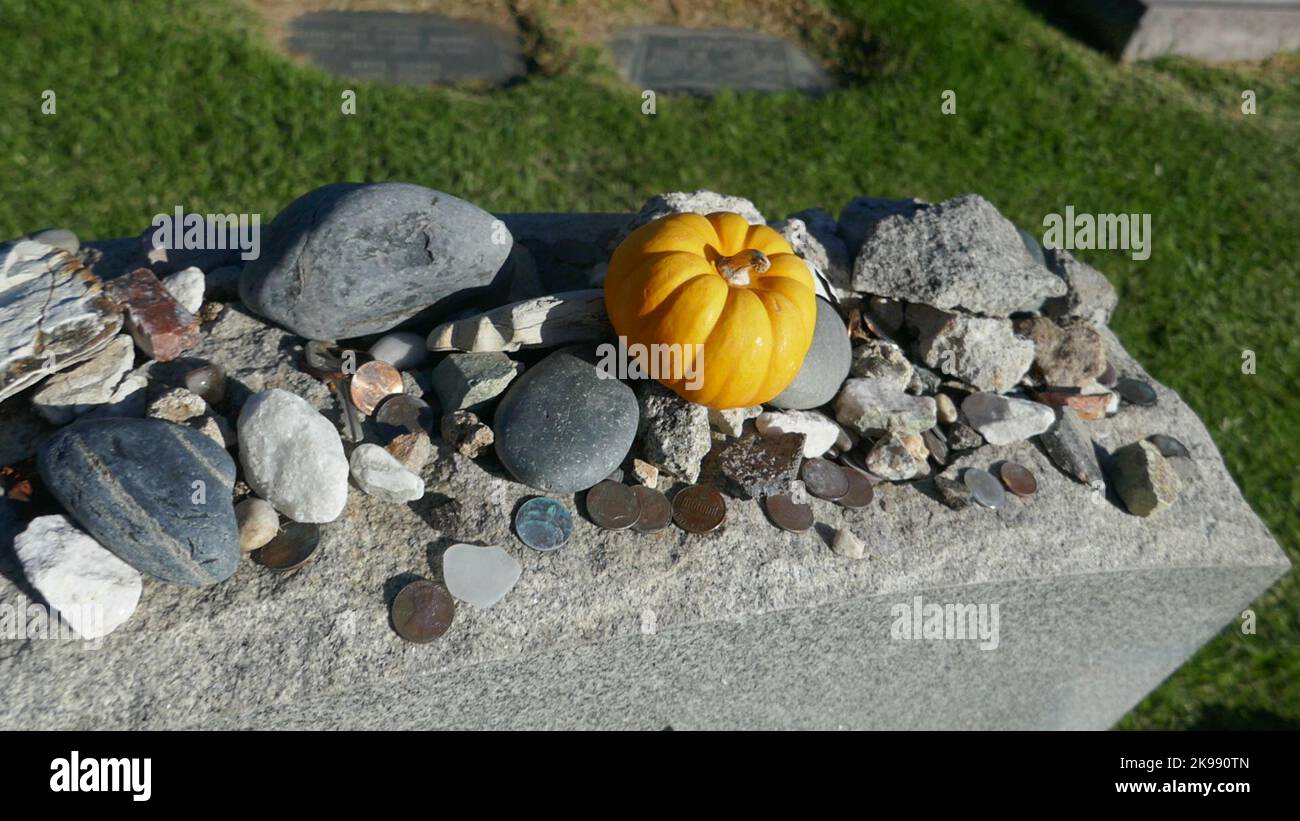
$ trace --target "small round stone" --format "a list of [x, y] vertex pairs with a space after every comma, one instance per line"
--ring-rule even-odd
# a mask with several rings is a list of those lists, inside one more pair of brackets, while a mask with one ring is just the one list
[[1016, 495], [1023, 497], [1032, 496], [1037, 490], [1037, 481], [1035, 476], [1030, 470], [1019, 464], [1011, 462], [1004, 462], [999, 469], [999, 475], [1006, 488]]
[[542, 552], [558, 550], [568, 541], [572, 532], [572, 518], [568, 510], [557, 500], [547, 497], [534, 497], [521, 505], [515, 516], [515, 530], [519, 538], [529, 547]]
[[190, 370], [186, 373], [184, 379], [185, 387], [191, 392], [199, 396], [212, 406], [220, 402], [225, 398], [227, 381], [225, 370], [219, 364], [210, 363]]
[[454, 619], [455, 611], [454, 599], [443, 585], [424, 579], [418, 579], [405, 586], [395, 597], [390, 613], [393, 626], [400, 637], [412, 643], [428, 643], [444, 635], [450, 627]]
[[823, 458], [807, 459], [803, 464], [800, 475], [809, 493], [823, 499], [834, 501], [843, 497], [850, 491], [849, 480], [839, 466]]
[[1156, 404], [1158, 398], [1156, 392], [1148, 382], [1130, 377], [1119, 378], [1115, 385], [1115, 391], [1125, 400], [1130, 403], [1141, 406], [1150, 406]]
[[254, 562], [270, 569], [288, 571], [300, 568], [311, 559], [319, 543], [320, 531], [318, 524], [310, 523], [289, 522], [277, 536], [261, 548], [252, 552], [251, 557]]
[[673, 519], [673, 509], [671, 504], [662, 492], [644, 485], [637, 485], [632, 488], [638, 504], [638, 520], [633, 527], [637, 532], [646, 533], [658, 532], [668, 527]]
[[936, 416], [938, 421], [946, 424], [950, 424], [956, 422], [958, 418], [958, 411], [956, 406], [952, 399], [947, 394], [941, 393], [937, 393], [934, 397], [936, 405]]
[[586, 492], [586, 512], [593, 522], [603, 529], [612, 530], [623, 530], [631, 527], [638, 521], [640, 513], [636, 495], [630, 487], [619, 482], [606, 480], [599, 483]]
[[374, 360], [360, 366], [350, 380], [350, 396], [357, 409], [364, 415], [369, 416], [373, 414], [377, 406], [387, 397], [404, 392], [404, 384], [400, 373], [392, 366], [385, 362]]
[[764, 506], [769, 517], [773, 524], [785, 531], [800, 533], [808, 531], [813, 525], [814, 518], [811, 506], [795, 502], [789, 494], [780, 494], [764, 498]]
[[866, 474], [851, 467], [840, 467], [849, 482], [850, 488], [848, 493], [843, 497], [835, 502], [844, 507], [855, 509], [867, 507], [874, 498], [874, 486]]
[[726, 506], [721, 494], [714, 488], [704, 485], [693, 485], [678, 492], [673, 499], [674, 520], [680, 528], [691, 533], [702, 534], [715, 531], [726, 518]]
[[996, 509], [1002, 507], [1006, 504], [1006, 495], [1002, 485], [993, 475], [986, 471], [978, 468], [968, 468], [963, 474], [962, 479], [976, 501], [984, 507]]
[[279, 517], [273, 506], [265, 500], [254, 497], [249, 497], [236, 504], [234, 510], [240, 536], [240, 548], [242, 553], [249, 553], [264, 546], [279, 533]]
[[1174, 437], [1163, 434], [1152, 434], [1146, 438], [1155, 446], [1162, 456], [1169, 458], [1191, 458], [1190, 452], [1182, 442]]
[[417, 333], [399, 331], [387, 334], [376, 341], [369, 351], [371, 357], [375, 360], [386, 362], [398, 370], [403, 371], [419, 367], [426, 361], [429, 355], [425, 337]]

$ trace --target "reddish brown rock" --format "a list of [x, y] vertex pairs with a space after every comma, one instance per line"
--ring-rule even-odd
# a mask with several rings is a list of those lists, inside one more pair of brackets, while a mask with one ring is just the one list
[[107, 286], [109, 296], [120, 305], [125, 317], [125, 327], [140, 348], [150, 357], [159, 361], [169, 361], [177, 358], [185, 351], [197, 346], [200, 341], [198, 320], [167, 291], [155, 275], [148, 268], [139, 268], [112, 281]]
[[1075, 410], [1079, 417], [1085, 420], [1093, 421], [1105, 418], [1108, 406], [1112, 398], [1112, 394], [1108, 392], [1093, 394], [1086, 394], [1057, 391], [1044, 391], [1036, 394], [1035, 399], [1039, 402], [1055, 408], [1069, 407]]

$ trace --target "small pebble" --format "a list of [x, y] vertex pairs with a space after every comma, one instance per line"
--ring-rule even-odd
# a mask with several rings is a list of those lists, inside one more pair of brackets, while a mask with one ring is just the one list
[[473, 412], [461, 410], [448, 414], [441, 419], [441, 432], [443, 439], [465, 457], [472, 459], [478, 457], [484, 449], [491, 447], [495, 438], [492, 429], [484, 423]]
[[424, 482], [420, 477], [406, 468], [391, 454], [377, 445], [368, 443], [356, 446], [349, 460], [351, 475], [361, 489], [370, 495], [388, 502], [399, 503], [417, 500], [424, 495]]
[[517, 584], [522, 572], [522, 565], [501, 547], [454, 544], [445, 551], [442, 558], [444, 580], [447, 588], [454, 597], [481, 609], [488, 609], [501, 600]]
[[837, 529], [831, 549], [838, 555], [853, 559], [863, 559], [865, 555], [865, 544], [854, 534], [846, 528]]
[[392, 332], [382, 337], [374, 343], [369, 352], [373, 359], [386, 362], [401, 372], [419, 367], [428, 359], [429, 353], [424, 335], [408, 332]]
[[660, 471], [656, 466], [638, 458], [632, 459], [632, 474], [640, 484], [652, 489], [658, 489]]
[[384, 448], [397, 459], [402, 465], [415, 474], [420, 474], [434, 455], [434, 449], [430, 437], [422, 431], [398, 435]]
[[240, 549], [242, 553], [249, 553], [267, 544], [279, 531], [279, 517], [273, 506], [265, 500], [254, 497], [249, 497], [236, 504], [234, 510], [240, 538]]
[[958, 418], [958, 411], [954, 401], [946, 394], [940, 393], [935, 395], [936, 409], [936, 413], [938, 421], [945, 424], [951, 424], [956, 422]]
[[214, 363], [210, 363], [193, 369], [186, 373], [184, 378], [185, 386], [189, 391], [200, 397], [209, 404], [215, 405], [223, 400], [226, 394], [227, 381], [224, 367]]

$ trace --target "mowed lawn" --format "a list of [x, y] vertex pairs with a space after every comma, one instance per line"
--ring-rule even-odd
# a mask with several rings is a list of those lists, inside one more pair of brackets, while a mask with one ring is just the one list
[[[889, 0], [832, 4], [834, 12], [865, 26], [879, 52], [869, 62], [830, 52], [824, 59], [871, 67], [846, 88], [824, 97], [725, 95], [709, 100], [660, 95], [655, 116], [642, 115], [639, 90], [622, 86], [596, 51], [582, 52], [567, 71], [495, 91], [395, 88], [339, 80], [282, 59], [265, 43], [257, 16], [237, 2], [0, 0], [5, 65], [0, 79], [0, 236], [48, 226], [70, 227], [85, 239], [138, 233], [163, 211], [258, 212], [267, 220], [303, 191], [337, 180], [406, 180], [445, 190], [492, 210], [633, 210], [655, 192], [703, 187], [748, 196], [772, 219], [812, 205], [834, 212], [857, 194], [938, 199], [978, 191], [1018, 223], [1038, 233], [1047, 212], [1151, 213], [1154, 252], [1140, 263], [1117, 251], [1079, 252], [1113, 281], [1122, 297], [1113, 325], [1126, 345], [1158, 379], [1176, 389], [1206, 422], [1245, 494], [1293, 559], [1300, 560], [1300, 483], [1297, 479], [1300, 352], [1300, 60], [1293, 56], [1258, 65], [1210, 68], [1178, 60], [1123, 67], [1056, 30], [1019, 2]], [[1257, 635], [1227, 629], [1120, 723], [1125, 728], [1300, 727], [1300, 587], [1294, 572], [1257, 602]], [[357, 89], [356, 116], [339, 111], [343, 88]], [[1255, 91], [1257, 114], [1241, 114], [1241, 93]], [[955, 91], [957, 114], [941, 114], [942, 93]], [[1242, 374], [1243, 350], [1254, 351], [1258, 373]], [[55, 91], [56, 114], [41, 114], [42, 93]]]

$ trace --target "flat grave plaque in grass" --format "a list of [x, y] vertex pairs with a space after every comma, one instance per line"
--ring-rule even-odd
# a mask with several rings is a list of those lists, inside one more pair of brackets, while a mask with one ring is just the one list
[[408, 85], [433, 85], [466, 82], [480, 82], [497, 85], [524, 75], [527, 70], [522, 52], [510, 34], [483, 24], [453, 20], [438, 15], [413, 13], [322, 11], [304, 15], [293, 20], [288, 45], [292, 53], [304, 54], [322, 68], [344, 77]]
[[668, 27], [649, 27], [624, 30], [611, 43], [611, 49], [624, 79], [641, 88], [662, 91], [684, 91], [709, 95], [724, 89], [751, 91], [824, 91], [833, 87], [833, 81], [800, 46], [777, 37], [757, 32], [728, 29], [691, 29]]

